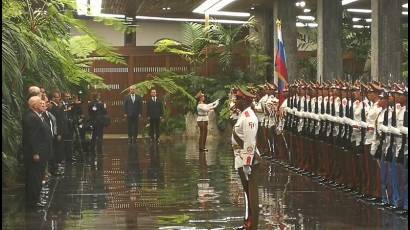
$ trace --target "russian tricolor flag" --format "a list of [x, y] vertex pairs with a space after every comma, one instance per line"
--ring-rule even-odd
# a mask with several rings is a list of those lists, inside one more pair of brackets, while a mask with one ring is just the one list
[[281, 29], [281, 24], [280, 19], [276, 21], [277, 26], [278, 42], [277, 51], [275, 59], [275, 71], [277, 72], [278, 80], [279, 103], [279, 107], [282, 104], [285, 99], [285, 96], [283, 92], [285, 88], [288, 83], [288, 73], [286, 65], [286, 59], [285, 48], [282, 36]]

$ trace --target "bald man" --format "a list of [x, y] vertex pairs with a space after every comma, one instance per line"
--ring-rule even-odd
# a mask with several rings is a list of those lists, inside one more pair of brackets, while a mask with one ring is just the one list
[[124, 103], [124, 115], [127, 119], [128, 125], [128, 133], [129, 143], [135, 143], [136, 139], [138, 135], [138, 121], [140, 116], [141, 118], [142, 110], [142, 98], [139, 96], [135, 94], [135, 88], [136, 87], [132, 86], [129, 89], [129, 95], [125, 98]]
[[29, 106], [29, 111], [23, 116], [23, 142], [24, 162], [26, 170], [26, 205], [30, 208], [38, 208], [43, 206], [39, 201], [42, 182], [44, 174], [46, 158], [48, 159], [52, 150], [52, 134], [51, 129], [42, 114], [46, 111], [45, 102], [38, 96], [34, 96], [29, 98], [28, 102]]

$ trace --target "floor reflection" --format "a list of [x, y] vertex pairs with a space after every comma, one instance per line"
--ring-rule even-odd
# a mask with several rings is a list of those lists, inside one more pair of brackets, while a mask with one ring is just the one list
[[[127, 144], [125, 140], [105, 140], [103, 145], [96, 153], [86, 156], [83, 162], [78, 161], [66, 166], [64, 176], [52, 179], [50, 187], [50, 199], [45, 212], [25, 212], [23, 190], [3, 191], [2, 222], [3, 229], [230, 229], [243, 223], [244, 198], [238, 176], [233, 167], [233, 157], [228, 143], [209, 140], [208, 145], [209, 152], [198, 153], [196, 140], [154, 143], [140, 139], [137, 144]], [[341, 193], [324, 188], [310, 179], [290, 172], [278, 165], [265, 163], [260, 164], [258, 177], [259, 215], [259, 229], [407, 229], [407, 219], [359, 202]]]

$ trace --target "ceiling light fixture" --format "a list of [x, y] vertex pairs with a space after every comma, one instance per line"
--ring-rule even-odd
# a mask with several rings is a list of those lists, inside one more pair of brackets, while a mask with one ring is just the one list
[[301, 20], [314, 21], [315, 19], [315, 17], [311, 16], [304, 15], [300, 15], [296, 17]]
[[370, 26], [358, 25], [353, 25], [353, 28], [370, 28]]
[[357, 1], [359, 0], [342, 0], [342, 5], [346, 5]]
[[347, 9], [348, 12], [361, 13], [371, 13], [372, 11], [368, 9]]
[[[145, 20], [166, 21], [188, 22], [195, 22], [204, 23], [205, 21], [205, 19], [201, 19], [185, 18], [174, 18], [160, 17], [142, 16], [137, 16], [135, 17], [136, 19]], [[210, 19], [209, 22], [212, 22], [224, 24], [244, 24], [249, 23], [246, 21], [232, 20], [214, 19]]]
[[402, 14], [404, 15], [408, 15], [408, 11], [403, 11]]
[[372, 22], [372, 19], [370, 18], [364, 20], [367, 22]]
[[353, 23], [354, 22], [357, 22], [363, 19], [361, 18], [352, 18]]
[[212, 15], [226, 16], [241, 17], [250, 17], [250, 13], [244, 12], [232, 12], [220, 11], [216, 11], [218, 12], [213, 12]]
[[408, 8], [408, 3], [406, 3], [401, 6], [404, 8]]
[[302, 11], [305, 13], [310, 13], [311, 11], [311, 9], [307, 9], [307, 8]]
[[301, 22], [296, 22], [296, 27], [305, 27], [305, 24]]
[[222, 0], [218, 2], [217, 3], [207, 10], [208, 11], [213, 12], [221, 10], [223, 8], [233, 2], [237, 0]]
[[192, 11], [192, 12], [201, 14], [218, 15], [223, 16], [244, 17], [250, 17], [250, 13], [244, 12], [237, 12], [219, 11], [223, 8], [236, 0], [207, 0], [204, 2]]
[[316, 23], [308, 23], [307, 26], [313, 28], [318, 27], [318, 24]]
[[304, 1], [299, 1], [301, 2], [296, 2], [295, 6], [296, 5], [298, 7], [304, 8], [306, 6], [306, 2]]

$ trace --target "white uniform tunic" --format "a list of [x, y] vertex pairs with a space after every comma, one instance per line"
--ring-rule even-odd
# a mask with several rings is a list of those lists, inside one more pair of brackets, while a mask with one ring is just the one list
[[[399, 104], [397, 104], [396, 107], [396, 112], [397, 124], [396, 128], [392, 127], [391, 128], [391, 132], [396, 135], [395, 136], [394, 145], [395, 143], [395, 156], [398, 157], [399, 152], [402, 146], [403, 135], [407, 136], [407, 127], [405, 127], [403, 126], [404, 120], [404, 113], [406, 109], [406, 106], [402, 106]], [[405, 145], [405, 150], [404, 152], [407, 156], [408, 152], [406, 147]], [[407, 137], [406, 139], [406, 143], [408, 141]]]
[[208, 115], [209, 111], [217, 107], [219, 103], [219, 99], [209, 104], [198, 104], [197, 109], [198, 114], [197, 121], [209, 121]]
[[244, 143], [243, 148], [239, 146], [234, 137], [234, 134], [232, 134], [231, 140], [234, 151], [235, 161], [235, 170], [245, 165], [249, 165], [249, 162], [247, 162], [247, 156], [255, 154], [259, 154], [256, 145], [256, 138], [258, 127], [258, 120], [253, 110], [249, 107], [240, 114], [238, 119], [236, 123], [233, 128], [233, 130], [237, 135]]

